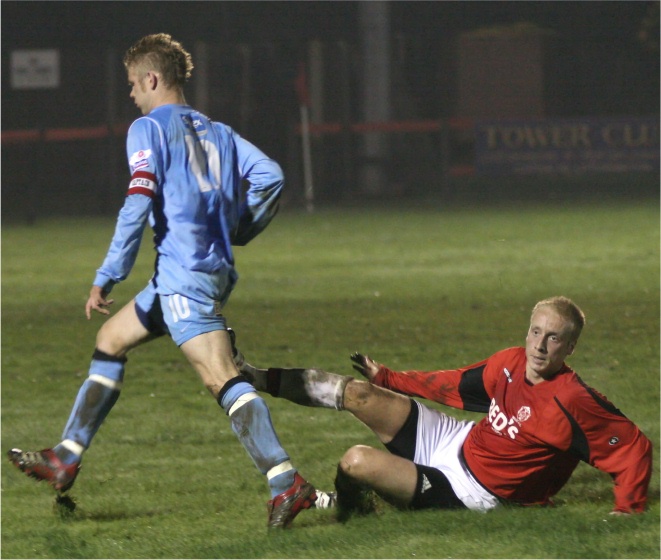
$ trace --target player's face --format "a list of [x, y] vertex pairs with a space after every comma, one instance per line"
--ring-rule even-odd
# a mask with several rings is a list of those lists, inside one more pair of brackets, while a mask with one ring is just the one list
[[131, 88], [130, 97], [143, 115], [147, 114], [152, 110], [151, 92], [148, 87], [149, 79], [149, 74], [141, 71], [132, 65], [128, 70], [128, 81]]
[[572, 329], [570, 324], [551, 307], [545, 306], [538, 309], [531, 318], [531, 323], [526, 339], [526, 355], [527, 361], [526, 374], [528, 379], [533, 382], [537, 382], [550, 378], [560, 370], [567, 356], [573, 353], [575, 345], [571, 338]]

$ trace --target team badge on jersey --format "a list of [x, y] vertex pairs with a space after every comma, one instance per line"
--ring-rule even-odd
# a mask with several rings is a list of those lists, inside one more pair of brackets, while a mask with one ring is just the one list
[[146, 149], [144, 150], [140, 150], [132, 154], [129, 159], [129, 164], [132, 173], [137, 170], [149, 166], [148, 158], [152, 155], [152, 149]]
[[181, 116], [182, 121], [186, 127], [190, 129], [195, 132], [198, 137], [203, 136], [207, 134], [207, 129], [204, 121], [199, 114], [193, 113], [192, 115], [186, 114]]
[[531, 417], [531, 411], [530, 407], [526, 406], [522, 406], [519, 410], [516, 417], [518, 422], [521, 423], [525, 422], [527, 420]]

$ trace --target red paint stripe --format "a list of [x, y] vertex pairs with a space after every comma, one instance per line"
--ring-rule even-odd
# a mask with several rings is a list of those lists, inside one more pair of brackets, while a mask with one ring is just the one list
[[130, 125], [126, 123], [119, 123], [121, 124], [116, 124], [111, 126], [112, 133], [115, 135], [125, 135], [128, 131]]
[[452, 128], [468, 130], [473, 128], [474, 119], [466, 117], [453, 117], [448, 119], [448, 125]]
[[[355, 133], [378, 132], [423, 132], [438, 131], [442, 129], [443, 121], [439, 120], [425, 120], [421, 121], [404, 121], [374, 122], [354, 123], [345, 125], [341, 123], [319, 123], [309, 125], [311, 135], [330, 134], [337, 134], [345, 131], [349, 131]], [[301, 135], [302, 129], [300, 124], [297, 128], [297, 133]]]
[[[43, 131], [36, 129], [2, 131], [1, 136], [1, 144], [10, 144], [36, 142], [40, 140], [49, 141], [66, 141], [99, 139], [114, 135], [125, 135], [130, 127], [126, 122], [112, 125], [101, 125], [93, 127], [82, 127], [47, 129]], [[355, 133], [378, 132], [426, 132], [442, 130], [443, 120], [423, 120], [421, 121], [406, 121], [372, 122], [345, 124], [336, 122], [324, 123], [314, 123], [309, 126], [310, 133], [314, 135], [337, 134], [347, 131]], [[447, 120], [449, 128], [469, 130], [473, 127], [473, 118], [453, 117]], [[300, 124], [296, 130], [298, 134], [302, 134]]]
[[2, 131], [1, 136], [2, 144], [6, 144], [28, 142], [33, 142], [39, 140], [41, 133], [39, 129], [31, 129], [29, 130], [16, 130]]
[[375, 131], [394, 132], [419, 132], [436, 131], [441, 129], [441, 121], [435, 120], [429, 120], [425, 121], [406, 121], [384, 122], [377, 122], [357, 123], [351, 126], [351, 130], [355, 132], [371, 132]]
[[130, 125], [126, 123], [119, 123], [111, 126], [103, 125], [88, 127], [57, 128], [42, 130], [37, 129], [15, 130], [10, 130], [2, 131], [1, 136], [1, 140], [2, 144], [27, 143], [41, 141], [63, 141], [90, 140], [104, 138], [113, 135], [119, 136], [125, 135]]
[[82, 140], [103, 138], [109, 136], [109, 128], [105, 125], [87, 128], [69, 128], [49, 129], [44, 132], [44, 139], [47, 141], [61, 141]]
[[454, 166], [450, 167], [449, 172], [450, 175], [456, 177], [467, 176], [471, 176], [475, 174], [475, 167], [471, 165], [464, 165], [460, 166]]
[[[343, 128], [343, 125], [339, 123], [319, 123], [317, 124], [310, 124], [309, 129], [311, 134], [317, 135], [322, 134], [334, 134], [342, 132]], [[298, 133], [301, 134], [301, 128], [299, 125], [298, 129]]]

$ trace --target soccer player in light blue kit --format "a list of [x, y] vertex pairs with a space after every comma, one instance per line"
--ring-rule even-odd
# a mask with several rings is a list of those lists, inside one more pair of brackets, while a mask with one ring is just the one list
[[[221, 311], [238, 279], [231, 245], [245, 245], [265, 228], [276, 213], [284, 181], [280, 166], [226, 125], [212, 121], [186, 104], [182, 90], [193, 69], [190, 54], [167, 34], [146, 35], [127, 51], [124, 61], [133, 100], [144, 116], [134, 122], [128, 131], [127, 148], [131, 180], [108, 253], [95, 278], [85, 310], [89, 320], [92, 310], [108, 316], [112, 299], [107, 298], [113, 286], [126, 278], [134, 264], [147, 221], [153, 229], [157, 256], [154, 274], [145, 289], [103, 324], [98, 334], [88, 377], [82, 385], [59, 445], [33, 453], [12, 448], [8, 457], [20, 470], [35, 478], [46, 481], [62, 494], [71, 488], [80, 469], [81, 457], [119, 396], [128, 351], [163, 334], [169, 334], [199, 374], [205, 386], [229, 416], [233, 430], [261, 472], [267, 477], [271, 492], [268, 527], [288, 527], [299, 512], [313, 506], [316, 498], [315, 488], [299, 475], [277, 438], [266, 403], [235, 366], [230, 336]], [[242, 180], [250, 185], [241, 203]]]

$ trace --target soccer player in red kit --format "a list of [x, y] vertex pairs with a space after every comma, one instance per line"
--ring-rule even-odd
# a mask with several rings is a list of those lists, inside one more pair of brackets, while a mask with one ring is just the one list
[[[367, 378], [367, 382], [315, 369], [257, 369], [244, 362], [239, 367], [244, 374], [255, 379], [257, 388], [307, 406], [318, 406], [347, 410], [373, 430], [389, 451], [358, 445], [349, 449], [338, 464], [337, 491], [331, 499], [346, 511], [365, 508], [364, 491], [369, 488], [391, 503], [408, 508], [455, 507], [486, 511], [502, 504], [547, 505], [569, 479], [580, 460], [610, 475], [614, 481], [614, 515], [644, 512], [652, 465], [652, 444], [639, 428], [601, 394], [585, 384], [564, 360], [573, 353], [586, 319], [581, 309], [568, 298], [560, 296], [538, 302], [533, 309], [525, 347], [507, 348], [474, 365], [452, 370], [395, 372], [359, 353], [353, 355], [354, 368]], [[480, 422], [461, 421], [411, 399], [413, 395], [455, 408], [488, 413]]]

